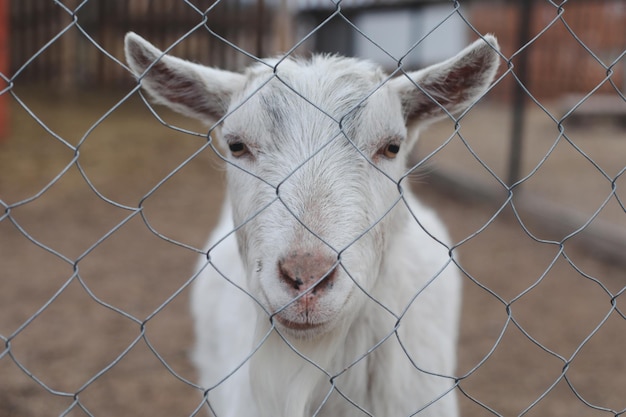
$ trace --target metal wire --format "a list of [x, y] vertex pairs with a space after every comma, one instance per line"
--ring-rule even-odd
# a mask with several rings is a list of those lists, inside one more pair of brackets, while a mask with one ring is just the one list
[[[506, 82], [512, 82], [523, 94], [525, 101], [538, 108], [556, 128], [556, 137], [548, 137], [550, 145], [542, 156], [518, 178], [507, 184], [468, 138], [463, 128], [479, 99], [460, 115], [452, 115], [417, 83], [413, 84], [441, 108], [455, 128], [434, 149], [413, 163], [399, 180], [395, 180], [377, 166], [359, 148], [344, 126], [345, 119], [394, 76], [408, 77], [407, 56], [435, 34], [444, 23], [457, 18], [475, 35], [484, 38], [472, 15], [461, 7], [461, 1], [436, 2], [449, 7], [444, 18], [411, 43], [401, 56], [396, 57], [360, 27], [354, 13], [362, 2], [373, 8], [391, 6], [382, 0], [367, 2], [334, 1], [320, 2], [323, 17], [284, 54], [276, 59], [268, 60], [216, 29], [209, 18], [220, 13], [219, 5], [232, 0], [219, 0], [215, 2], [179, 0], [196, 20], [163, 49], [166, 55], [198, 36], [208, 37], [233, 53], [272, 70], [272, 74], [240, 103], [241, 107], [272, 82], [281, 83], [311, 108], [338, 126], [335, 133], [276, 184], [236, 163], [222, 153], [211, 135], [237, 108], [226, 114], [205, 132], [198, 132], [169, 123], [141, 93], [142, 75], [133, 85], [129, 69], [113, 50], [89, 28], [88, 9], [99, 0], [70, 1], [50, 0], [70, 23], [60, 25], [30, 57], [15, 66], [11, 74], [0, 74], [7, 86], [0, 93], [10, 96], [15, 107], [23, 110], [34, 123], [43, 129], [47, 140], [56, 142], [72, 153], [72, 158], [32, 195], [12, 201], [3, 198], [0, 186], [0, 226], [9, 225], [32, 246], [42, 250], [73, 269], [55, 291], [26, 318], [12, 328], [0, 321], [0, 366], [9, 363], [41, 391], [41, 402], [52, 396], [68, 400], [58, 415], [72, 416], [78, 413], [96, 417], [106, 415], [86, 398], [136, 350], [143, 346], [179, 384], [198, 394], [190, 406], [191, 412], [181, 411], [181, 415], [197, 416], [209, 411], [218, 416], [211, 403], [211, 394], [249, 362], [273, 333], [277, 333], [303, 362], [316, 368], [328, 382], [326, 395], [311, 413], [319, 416], [332, 395], [338, 395], [365, 415], [374, 415], [337, 386], [337, 379], [367, 359], [391, 338], [397, 341], [415, 370], [424, 374], [453, 380], [452, 390], [457, 391], [467, 403], [476, 405], [480, 411], [463, 415], [510, 415], [510, 410], [503, 411], [475, 393], [467, 386], [496, 356], [508, 330], [515, 329], [536, 348], [562, 364], [562, 368], [530, 403], [513, 412], [519, 416], [530, 414], [554, 395], [557, 387], [564, 382], [572, 395], [587, 410], [618, 416], [626, 414], [626, 403], [621, 402], [620, 408], [589, 398], [571, 375], [583, 351], [615, 317], [626, 322], [626, 311], [617, 303], [624, 298], [625, 286], [616, 290], [605, 283], [604, 277], [587, 273], [572, 254], [570, 243], [583, 236], [614, 201], [626, 213], [619, 183], [626, 166], [613, 173], [575, 140], [568, 124], [593, 97], [608, 90], [626, 107], [625, 80], [619, 81], [617, 66], [625, 66], [626, 44], [616, 58], [602, 59], [601, 53], [582, 38], [568, 21], [570, 2], [535, 1], [534, 6], [542, 5], [554, 13], [538, 27], [533, 26], [534, 36], [511, 52], [503, 49], [500, 55], [506, 66], [486, 95], [490, 96]], [[221, 271], [215, 258], [217, 248], [226, 239], [257, 218], [273, 205], [282, 205], [286, 213], [333, 252], [338, 259], [318, 282], [322, 281], [336, 268], [340, 268], [369, 299], [396, 321], [384, 336], [337, 373], [330, 372], [297, 349], [274, 323], [274, 317], [314, 289], [315, 284], [276, 311], [267, 311], [259, 300]], [[411, 212], [412, 220], [449, 254], [449, 259], [424, 285], [413, 294], [402, 311], [396, 313], [365, 290], [342, 261], [342, 254], [374, 229], [397, 205], [409, 208], [405, 195], [410, 175], [444, 153], [456, 140], [462, 145], [466, 153], [505, 194], [485, 221], [468, 235], [449, 246], [434, 235], [415, 213]], [[270, 326], [235, 368], [210, 387], [201, 387], [194, 379], [178, 369], [147, 334], [148, 326], [159, 321], [167, 309], [180, 300], [206, 267], [211, 269], [263, 310]], [[289, 180], [334, 142], [346, 141], [365, 161], [397, 186], [398, 195], [392, 204], [372, 223], [342, 247], [335, 247], [312, 229], [283, 198], [283, 189]], [[406, 313], [446, 268], [456, 268], [463, 274], [466, 284], [478, 289], [501, 307], [503, 322], [489, 348], [478, 361], [457, 375], [444, 375], [415, 360], [404, 345], [398, 330]], [[212, 247], [202, 248], [164, 230], [146, 214], [146, 204], [193, 163], [208, 154], [213, 154], [220, 160], [250, 175], [275, 191], [276, 197], [258, 208]], [[136, 327], [136, 333], [130, 342], [73, 390], [60, 389], [29, 366], [27, 349], [17, 343], [22, 335], [30, 330], [76, 283], [94, 303]], [[204, 141], [195, 150], [160, 179], [132, 205], [107, 195], [89, 174], [84, 162], [84, 149], [104, 123], [124, 111], [122, 106], [138, 96], [163, 129]], [[29, 104], [21, 88], [28, 80], [28, 69], [34, 66], [69, 34], [73, 33], [104, 57], [109, 64], [121, 68], [128, 79], [129, 90], [84, 131], [75, 145], [47, 123], [40, 110]], [[137, 315], [100, 295], [82, 274], [87, 260], [100, 256], [97, 251], [109, 243], [136, 220], [160, 242], [190, 253], [207, 256], [199, 271], [184, 277], [183, 282], [146, 315]], [[281, 64], [301, 50], [334, 21], [342, 21], [354, 35], [363, 38], [397, 65], [375, 89], [363, 93], [364, 98], [339, 118], [328, 113], [281, 76]], [[532, 226], [526, 215], [521, 191], [554, 159], [559, 146], [566, 146], [597, 172], [607, 184], [606, 196], [585, 220], [560, 237], [546, 237]], [[571, 354], [566, 355], [542, 341], [516, 314], [517, 307], [534, 294], [541, 292], [560, 262], [564, 262], [574, 274], [601, 291], [607, 302], [602, 317], [577, 345]], [[74, 257], [67, 255], [57, 245], [47, 243], [20, 220], [19, 209], [32, 207], [50, 194], [50, 190], [76, 170], [84, 186], [106, 205], [124, 211], [125, 216]], [[560, 116], [555, 115], [526, 77], [519, 74], [512, 60], [531, 52], [554, 28], [563, 28], [596, 64], [603, 69], [605, 75]], [[455, 256], [483, 236], [509, 212], [508, 217], [530, 241], [556, 252], [542, 272], [513, 297], [506, 297], [486, 284]], [[409, 415], [418, 415], [431, 404], [425, 404]], [[623, 387], [606, 387], [617, 391], [623, 397]], [[12, 411], [5, 411], [0, 400], [0, 417]], [[432, 399], [432, 403], [447, 395], [447, 391]], [[29, 300], [12, 300], [23, 304]], [[489, 263], [490, 254], [483, 254]], [[510, 392], [512, 398], [520, 393]]]

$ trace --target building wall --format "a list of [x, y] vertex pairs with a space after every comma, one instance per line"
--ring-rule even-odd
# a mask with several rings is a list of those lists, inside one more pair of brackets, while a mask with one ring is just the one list
[[365, 33], [370, 39], [360, 35], [355, 36], [355, 55], [374, 60], [391, 69], [397, 67], [397, 62], [390, 58], [388, 53], [397, 59], [403, 58], [403, 63], [410, 68], [425, 66], [441, 61], [459, 52], [467, 43], [467, 34], [464, 23], [457, 14], [450, 15], [451, 8], [445, 4], [437, 4], [416, 8], [404, 8], [389, 10], [372, 10], [364, 12], [355, 16], [354, 21], [355, 25]]

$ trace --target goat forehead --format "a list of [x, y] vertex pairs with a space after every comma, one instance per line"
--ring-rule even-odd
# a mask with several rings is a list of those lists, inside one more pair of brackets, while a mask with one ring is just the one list
[[332, 86], [335, 82], [350, 84], [355, 84], [375, 86], [384, 79], [384, 72], [376, 65], [368, 61], [336, 56], [315, 55], [310, 59], [287, 59], [283, 61], [269, 60], [268, 64], [273, 66], [258, 64], [249, 68], [246, 73], [249, 81], [248, 85], [254, 84], [257, 79], [265, 80], [274, 75], [285, 82], [297, 84], [306, 89], [308, 84], [314, 88], [323, 87], [328, 84]]
[[360, 103], [367, 95], [380, 86], [383, 80], [383, 72], [373, 65], [367, 62], [349, 58], [320, 56], [315, 56], [309, 60], [286, 60], [277, 64], [275, 72], [272, 68], [255, 66], [249, 71], [247, 88], [248, 94], [260, 94], [267, 103], [275, 102], [274, 108], [279, 108], [287, 102], [305, 104], [316, 107], [334, 118], [341, 118]]
[[379, 121], [385, 120], [402, 126], [402, 120], [386, 115], [394, 106], [388, 106], [389, 91], [383, 83], [384, 75], [382, 71], [373, 65], [363, 61], [346, 58], [316, 56], [307, 61], [289, 60], [279, 63], [275, 74], [271, 68], [256, 66], [248, 71], [248, 82], [240, 97], [244, 103], [230, 122], [233, 129], [251, 133], [255, 141], [270, 140], [274, 142], [279, 141], [281, 137], [289, 141], [325, 142], [342, 132], [353, 140], [359, 140], [359, 130], [366, 130], [373, 108], [377, 114], [377, 128], [384, 130], [386, 126]]

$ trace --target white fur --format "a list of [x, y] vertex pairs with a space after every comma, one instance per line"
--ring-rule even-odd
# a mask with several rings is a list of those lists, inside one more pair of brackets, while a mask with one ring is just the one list
[[[246, 151], [228, 153], [228, 196], [219, 225], [213, 233], [192, 294], [191, 306], [198, 338], [193, 356], [213, 412], [218, 416], [274, 417], [335, 416], [408, 416], [421, 409], [420, 416], [458, 416], [455, 388], [455, 352], [461, 291], [459, 275], [448, 254], [446, 230], [434, 212], [418, 202], [406, 181], [401, 181], [402, 195], [396, 183], [407, 173], [406, 158], [416, 140], [418, 128], [448, 113], [460, 112], [485, 92], [497, 69], [497, 44], [493, 36], [479, 41], [444, 63], [389, 80], [375, 65], [354, 59], [316, 55], [309, 60], [266, 61], [238, 74], [204, 67], [165, 55], [134, 33], [126, 36], [127, 60], [147, 91], [159, 102], [209, 123], [224, 120], [213, 132], [222, 145], [242, 143]], [[389, 144], [401, 146], [397, 156], [383, 152]]]

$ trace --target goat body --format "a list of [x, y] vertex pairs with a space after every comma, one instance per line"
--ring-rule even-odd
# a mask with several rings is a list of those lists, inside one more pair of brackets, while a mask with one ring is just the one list
[[498, 63], [497, 41], [488, 35], [449, 60], [430, 67], [391, 78], [370, 62], [334, 56], [262, 61], [240, 74], [206, 67], [166, 55], [132, 32], [126, 36], [127, 60], [144, 87], [157, 102], [209, 123], [219, 145], [227, 149], [227, 202], [200, 264], [191, 302], [197, 338], [193, 356], [212, 411], [216, 416], [277, 417], [334, 416], [403, 416], [412, 415], [456, 417], [455, 359], [461, 291], [459, 273], [450, 255], [446, 230], [434, 212], [420, 204], [403, 180], [408, 174], [406, 158], [417, 139], [419, 129], [436, 119], [464, 110], [484, 93], [494, 77]]

